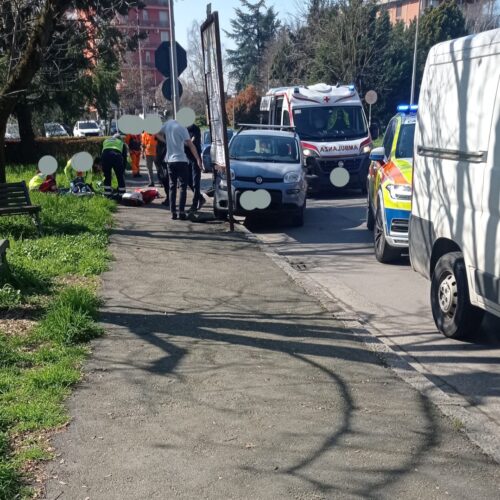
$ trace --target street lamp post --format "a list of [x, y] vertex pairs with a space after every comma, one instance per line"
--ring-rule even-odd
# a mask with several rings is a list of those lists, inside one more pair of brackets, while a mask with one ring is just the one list
[[416, 74], [417, 59], [418, 45], [419, 21], [421, 10], [421, 4], [422, 0], [419, 0], [419, 5], [417, 17], [416, 21], [415, 38], [413, 61], [412, 75], [411, 86], [410, 105], [414, 105], [415, 96]]

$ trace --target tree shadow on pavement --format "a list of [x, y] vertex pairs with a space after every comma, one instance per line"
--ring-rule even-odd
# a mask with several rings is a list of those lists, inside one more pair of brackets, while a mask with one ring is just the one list
[[[369, 460], [363, 464], [362, 470], [347, 488], [334, 478], [330, 481], [318, 479], [312, 471], [316, 463], [327, 460], [333, 450], [343, 454], [354, 453], [348, 442], [367, 432], [362, 440], [364, 452], [369, 453], [370, 445], [377, 452], [378, 433], [390, 434], [394, 416], [388, 417], [386, 428], [377, 427], [361, 431], [355, 421], [360, 418], [360, 401], [352, 395], [357, 385], [339, 374], [345, 364], [366, 366], [366, 372], [377, 378], [372, 371], [379, 369], [384, 371], [378, 358], [372, 353], [348, 330], [330, 326], [327, 316], [323, 324], [318, 324], [318, 315], [298, 313], [284, 314], [269, 314], [252, 311], [238, 313], [234, 311], [153, 313], [147, 315], [119, 308], [103, 310], [102, 322], [114, 331], [130, 330], [140, 339], [160, 349], [163, 354], [140, 368], [158, 375], [184, 377], [177, 372], [183, 359], [202, 343], [224, 347], [234, 346], [284, 354], [322, 374], [331, 381], [336, 392], [340, 395], [342, 414], [336, 416], [335, 429], [304, 457], [279, 469], [279, 474], [305, 481], [315, 488], [328, 493], [355, 494], [365, 498], [377, 496], [386, 488], [404, 479], [406, 475], [413, 473], [440, 442], [440, 431], [435, 412], [427, 398], [415, 392], [412, 411], [417, 414], [416, 422], [410, 423], [399, 438], [403, 444], [388, 452], [397, 459], [397, 464], [385, 465]], [[264, 469], [244, 466], [248, 470], [257, 474], [270, 473]], [[207, 373], [228, 367], [215, 365], [203, 368]], [[345, 476], [357, 470], [354, 465], [352, 471], [345, 470]], [[455, 458], [440, 456], [439, 460]], [[210, 403], [219, 410], [214, 401]]]

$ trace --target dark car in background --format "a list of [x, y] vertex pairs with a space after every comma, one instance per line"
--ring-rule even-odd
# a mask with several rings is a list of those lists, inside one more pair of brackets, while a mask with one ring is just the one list
[[[211, 135], [209, 130], [202, 131], [202, 144], [201, 148], [202, 154], [202, 166], [203, 172], [212, 172], [213, 170], [211, 155]], [[230, 141], [234, 134], [234, 130], [230, 128], [227, 129], [228, 140]]]
[[68, 137], [69, 135], [67, 131], [62, 124], [55, 122], [50, 122], [48, 123], [44, 123], [44, 127], [45, 137], [49, 138], [52, 137]]

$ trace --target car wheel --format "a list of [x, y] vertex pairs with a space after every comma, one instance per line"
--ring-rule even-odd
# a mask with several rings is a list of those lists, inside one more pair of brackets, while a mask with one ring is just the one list
[[297, 227], [302, 227], [304, 224], [304, 220], [306, 205], [306, 199], [300, 211], [292, 217], [292, 226]]
[[375, 224], [375, 220], [369, 197], [367, 197], [367, 207], [366, 224], [369, 231], [373, 231], [374, 229]]
[[390, 246], [386, 240], [381, 207], [379, 205], [376, 212], [374, 228], [374, 243], [375, 255], [378, 261], [382, 263], [388, 263], [393, 261], [401, 256], [401, 249]]
[[217, 200], [215, 195], [214, 194], [213, 201], [213, 209], [214, 217], [218, 220], [226, 220], [228, 216], [228, 211], [224, 210], [221, 210], [217, 208]]
[[462, 252], [451, 252], [441, 257], [437, 263], [433, 273], [431, 285], [431, 304], [434, 321], [439, 331], [447, 337], [455, 339], [461, 339], [470, 337], [479, 330], [484, 311], [471, 305], [464, 260]]

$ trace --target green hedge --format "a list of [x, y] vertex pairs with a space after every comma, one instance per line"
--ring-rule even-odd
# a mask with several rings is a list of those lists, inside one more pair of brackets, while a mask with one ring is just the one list
[[7, 164], [24, 164], [37, 163], [42, 156], [49, 155], [54, 156], [61, 165], [76, 153], [83, 151], [90, 153], [94, 157], [100, 155], [102, 144], [104, 137], [91, 137], [87, 138], [71, 137], [63, 138], [36, 138], [33, 150], [27, 151], [23, 147], [21, 141], [6, 141], [6, 156]]

